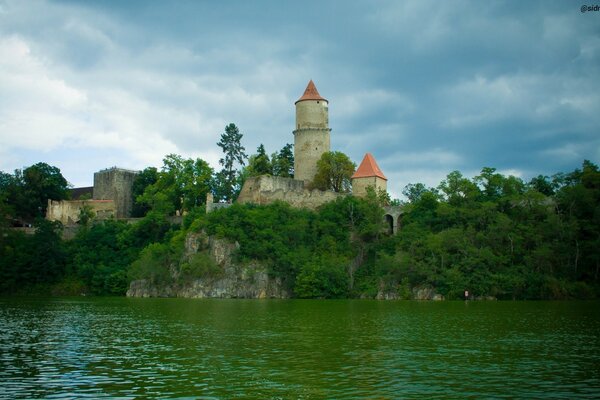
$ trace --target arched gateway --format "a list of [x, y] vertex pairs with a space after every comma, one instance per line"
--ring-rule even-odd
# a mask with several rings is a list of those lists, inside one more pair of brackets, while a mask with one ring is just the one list
[[384, 206], [385, 214], [384, 216], [385, 220], [386, 226], [390, 228], [389, 231], [391, 234], [396, 235], [400, 229], [401, 225], [401, 216], [404, 212], [400, 206]]

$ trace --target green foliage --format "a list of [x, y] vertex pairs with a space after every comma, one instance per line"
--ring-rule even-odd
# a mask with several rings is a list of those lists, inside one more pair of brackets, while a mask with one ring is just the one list
[[348, 193], [351, 189], [351, 177], [356, 168], [356, 164], [351, 161], [348, 156], [340, 152], [337, 151], [333, 152], [325, 152], [317, 163], [317, 172], [312, 183], [315, 188], [322, 190], [331, 190], [338, 192]]
[[[136, 202], [141, 206], [141, 210], [151, 210], [166, 215], [171, 215], [176, 212], [181, 215], [184, 211], [188, 211], [198, 206], [205, 204], [207, 195], [211, 189], [213, 171], [206, 161], [199, 159], [185, 159], [178, 155], [170, 154], [163, 159], [163, 166], [155, 182], [146, 186], [142, 195], [138, 196]], [[138, 190], [153, 179], [153, 171], [147, 169], [138, 182]]]
[[84, 203], [80, 209], [79, 214], [79, 222], [81, 226], [86, 227], [87, 227], [90, 222], [96, 217], [95, 213], [90, 205], [86, 203]]
[[239, 171], [235, 168], [236, 164], [243, 166], [247, 157], [245, 153], [245, 149], [241, 144], [241, 140], [243, 136], [239, 131], [235, 124], [231, 123], [225, 127], [225, 132], [221, 135], [220, 140], [217, 144], [222, 149], [224, 156], [218, 161], [223, 168], [215, 177], [214, 192], [216, 200], [231, 201], [236, 198], [241, 188], [239, 180]]
[[41, 162], [21, 170], [15, 170], [14, 176], [0, 171], [0, 201], [4, 201], [10, 207], [14, 217], [23, 220], [31, 222], [36, 218], [44, 217], [47, 209], [48, 199], [57, 200], [68, 199], [68, 183], [61, 173], [59, 168]]
[[151, 208], [149, 205], [142, 202], [135, 201], [143, 195], [147, 187], [156, 183], [159, 179], [158, 170], [154, 167], [147, 167], [138, 174], [135, 177], [132, 187], [132, 195], [134, 202], [132, 209], [132, 217], [144, 217]]
[[104, 294], [123, 295], [128, 285], [128, 281], [125, 272], [130, 264], [136, 257], [140, 249], [125, 242], [122, 238], [135, 227], [124, 222], [108, 220], [101, 223], [91, 225], [88, 229], [80, 230], [74, 239], [66, 243], [70, 261], [67, 264], [67, 277], [76, 278], [86, 287], [81, 291], [93, 294]]
[[271, 158], [273, 171], [272, 172], [273, 176], [278, 176], [292, 178], [294, 177], [294, 161], [293, 144], [286, 144], [278, 153], [274, 153]]
[[338, 298], [347, 296], [348, 292], [348, 278], [346, 272], [346, 266], [350, 260], [333, 256], [322, 255], [321, 257], [316, 257], [302, 266], [295, 281], [294, 291], [297, 297], [304, 298]]
[[215, 262], [206, 251], [205, 251], [194, 254], [186, 261], [180, 264], [179, 273], [180, 271], [179, 280], [181, 282], [188, 282], [197, 279], [214, 279], [222, 276], [223, 271]]
[[259, 144], [261, 145], [257, 149], [257, 154], [250, 156], [247, 169], [248, 173], [248, 176], [258, 176], [272, 173], [273, 167], [268, 155], [267, 155], [263, 144]]
[[[0, 220], [0, 293], [111, 294], [123, 295], [131, 279], [145, 279], [156, 285], [183, 285], [196, 279], [218, 279], [223, 271], [203, 248], [195, 255], [184, 255], [184, 242], [188, 232], [201, 231], [239, 243], [238, 262], [257, 260], [267, 266], [270, 276], [279, 278], [291, 293], [302, 298], [330, 298], [367, 295], [374, 296], [381, 291], [394, 293], [402, 298], [409, 298], [412, 287], [431, 286], [449, 299], [459, 299], [467, 289], [475, 296], [494, 296], [504, 299], [550, 299], [592, 298], [600, 296], [600, 172], [595, 164], [585, 160], [580, 169], [525, 184], [518, 178], [500, 174], [493, 168], [485, 168], [471, 181], [455, 170], [435, 190], [420, 184], [408, 185], [404, 191], [409, 201], [403, 205], [399, 235], [391, 236], [385, 232], [383, 205], [390, 204], [389, 195], [369, 190], [365, 199], [346, 196], [323, 205], [316, 211], [292, 208], [284, 202], [264, 206], [235, 204], [207, 215], [197, 206], [211, 175], [203, 163], [168, 155], [156, 182], [147, 185], [143, 195], [154, 201], [152, 210], [136, 224], [110, 220], [99, 223], [82, 218], [82, 227], [72, 241], [61, 241], [61, 224], [42, 220], [36, 221], [36, 234], [28, 235], [9, 229], [9, 223], [24, 181], [21, 174], [0, 174], [0, 212], [7, 217]], [[182, 227], [172, 225], [165, 215], [177, 209], [189, 209]]]
[[598, 265], [600, 198], [598, 181], [600, 174], [595, 164], [584, 162], [583, 168], [572, 173], [557, 175], [556, 194], [549, 198], [543, 193], [550, 193], [546, 177], [539, 177], [527, 186], [519, 178], [502, 176], [492, 168], [484, 168], [481, 174], [470, 181], [457, 172], [451, 173], [439, 187], [446, 202], [424, 192], [412, 197], [405, 210], [398, 252], [407, 254], [415, 270], [423, 263], [429, 266], [429, 273], [424, 275], [426, 281], [450, 298], [460, 298], [462, 290], [468, 289], [476, 295], [491, 295], [503, 298], [558, 298], [589, 297], [598, 286]]
[[246, 178], [249, 177], [264, 175], [269, 175], [293, 178], [294, 170], [294, 164], [293, 145], [287, 144], [277, 153], [273, 153], [270, 158], [269, 158], [263, 145], [261, 144], [257, 149], [257, 153], [250, 156], [247, 167], [243, 168], [240, 173], [239, 186], [241, 187]]
[[177, 261], [173, 253], [167, 244], [157, 243], [152, 243], [142, 250], [139, 258], [133, 262], [129, 271], [129, 276], [130, 280], [145, 279], [149, 280], [152, 284], [159, 285], [164, 285], [171, 282], [170, 265]]
[[[324, 205], [317, 212], [293, 208], [287, 204], [280, 202], [265, 206], [235, 204], [231, 207], [215, 211], [207, 215], [205, 219], [193, 225], [191, 229], [204, 229], [209, 234], [235, 241], [240, 244], [238, 255], [240, 261], [259, 260], [267, 265], [272, 276], [280, 278], [287, 287], [301, 297], [337, 297], [349, 295], [352, 285], [352, 279], [348, 269], [351, 261], [361, 254], [369, 251], [369, 247], [381, 233], [381, 223], [383, 211], [369, 200], [356, 198], [349, 196]], [[311, 289], [312, 284], [318, 285]]]
[[7, 293], [15, 293], [25, 286], [52, 283], [56, 282], [64, 275], [67, 259], [67, 254], [64, 243], [61, 239], [62, 224], [39, 219], [35, 221], [37, 227], [34, 235], [25, 235], [20, 232], [6, 231], [0, 239], [0, 292]]

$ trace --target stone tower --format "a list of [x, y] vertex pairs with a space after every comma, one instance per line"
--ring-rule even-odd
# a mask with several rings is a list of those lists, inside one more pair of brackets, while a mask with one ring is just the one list
[[311, 182], [316, 174], [317, 170], [317, 161], [321, 158], [322, 154], [330, 151], [330, 132], [328, 114], [328, 101], [320, 96], [312, 80], [310, 80], [303, 95], [295, 102], [296, 110], [296, 128], [293, 132], [294, 136], [294, 179]]
[[351, 178], [352, 180], [352, 192], [354, 196], [363, 197], [367, 195], [367, 187], [372, 186], [376, 191], [383, 190], [387, 190], [387, 179], [377, 164], [374, 158], [370, 153], [366, 153], [360, 165]]
[[116, 218], [127, 218], [131, 216], [133, 201], [133, 196], [132, 194], [133, 182], [139, 171], [132, 171], [114, 167], [94, 173], [94, 177], [93, 200], [113, 200], [116, 208]]

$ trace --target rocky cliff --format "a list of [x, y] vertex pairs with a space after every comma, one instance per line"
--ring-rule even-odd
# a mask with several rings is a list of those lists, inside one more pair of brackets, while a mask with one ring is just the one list
[[150, 281], [145, 279], [133, 281], [127, 293], [127, 297], [175, 297], [198, 298], [289, 298], [289, 294], [283, 287], [280, 280], [269, 277], [265, 266], [255, 262], [242, 265], [234, 261], [234, 252], [240, 246], [236, 243], [231, 243], [225, 240], [210, 237], [203, 233], [188, 233], [185, 242], [184, 259], [189, 259], [201, 251], [206, 251], [219, 269], [219, 273], [215, 276], [186, 280], [179, 279], [181, 274], [178, 268], [173, 267], [169, 270], [173, 281], [167, 284], [154, 284]]

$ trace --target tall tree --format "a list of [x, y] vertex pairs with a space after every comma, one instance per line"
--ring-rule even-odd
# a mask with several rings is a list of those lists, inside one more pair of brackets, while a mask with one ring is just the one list
[[293, 178], [294, 176], [294, 163], [293, 144], [286, 144], [278, 153], [274, 153], [271, 160], [273, 165], [273, 175], [277, 176]]
[[239, 180], [238, 178], [239, 172], [236, 168], [236, 164], [244, 166], [246, 157], [245, 149], [241, 144], [241, 140], [243, 136], [239, 131], [235, 124], [231, 123], [225, 127], [225, 131], [221, 136], [220, 140], [217, 144], [223, 150], [224, 157], [219, 160], [220, 165], [223, 167], [216, 177], [218, 189], [216, 194], [219, 200], [223, 200], [232, 201], [239, 190]]
[[323, 154], [317, 164], [317, 173], [312, 183], [315, 188], [322, 190], [332, 190], [336, 192], [342, 192], [346, 193], [350, 191], [351, 187], [351, 177], [355, 170], [356, 166], [344, 153], [336, 151], [331, 153], [331, 151]]

